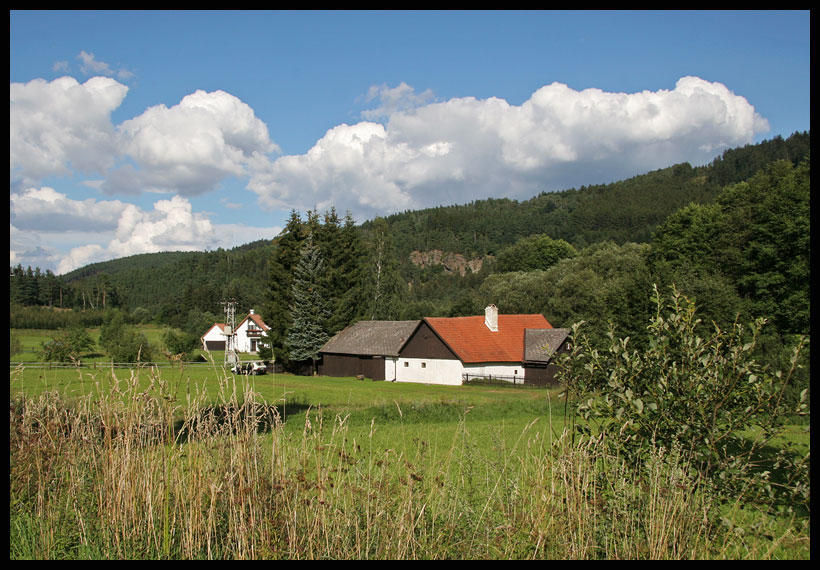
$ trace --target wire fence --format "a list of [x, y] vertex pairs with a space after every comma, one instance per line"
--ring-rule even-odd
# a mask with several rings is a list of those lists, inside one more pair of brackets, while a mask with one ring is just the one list
[[533, 384], [529, 384], [525, 383], [525, 378], [521, 375], [510, 376], [500, 375], [482, 375], [462, 374], [462, 384], [487, 384], [504, 385], [527, 386], [536, 386]]
[[21, 367], [36, 369], [53, 369], [64, 368], [68, 369], [81, 368], [99, 369], [122, 368], [177, 368], [181, 366], [190, 367], [211, 367], [215, 365], [222, 366], [221, 362], [188, 361], [126, 362], [119, 363], [115, 362], [91, 361], [93, 362], [53, 362], [31, 361], [10, 361], [9, 365], [11, 369]]

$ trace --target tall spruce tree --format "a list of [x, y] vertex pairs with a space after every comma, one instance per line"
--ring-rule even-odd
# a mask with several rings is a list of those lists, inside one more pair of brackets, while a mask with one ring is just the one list
[[291, 322], [286, 335], [286, 343], [289, 358], [293, 361], [301, 361], [312, 360], [314, 367], [319, 351], [329, 337], [326, 331], [327, 321], [331, 314], [325, 283], [325, 266], [320, 249], [314, 242], [312, 233], [310, 233], [302, 246], [300, 258], [293, 272], [293, 281], [291, 289], [291, 303], [290, 310]]
[[331, 313], [326, 323], [326, 332], [331, 333], [338, 332], [332, 329], [335, 325], [336, 305], [336, 299], [343, 294], [345, 268], [340, 264], [341, 232], [340, 220], [334, 207], [330, 210], [324, 214], [324, 223], [320, 225], [318, 215], [309, 212], [308, 216], [313, 216], [312, 221], [309, 225], [308, 230], [312, 236], [313, 242], [318, 249], [324, 263], [324, 270], [321, 276], [322, 286], [327, 295], [328, 307]]
[[328, 267], [328, 276], [329, 292], [332, 304], [332, 314], [328, 322], [328, 333], [332, 335], [349, 325], [362, 316], [361, 311], [363, 299], [361, 283], [362, 246], [358, 231], [351, 215], [348, 211], [343, 226], [332, 210], [330, 217], [326, 218], [325, 231], [331, 230], [330, 234], [333, 238], [332, 246], [325, 257]]
[[293, 271], [299, 260], [302, 243], [306, 235], [306, 229], [299, 213], [293, 210], [285, 228], [275, 240], [275, 247], [269, 260], [269, 303], [264, 310], [263, 319], [272, 328], [267, 332], [274, 358], [287, 367], [289, 358], [286, 346], [287, 334], [291, 321], [291, 315], [290, 311], [293, 280]]

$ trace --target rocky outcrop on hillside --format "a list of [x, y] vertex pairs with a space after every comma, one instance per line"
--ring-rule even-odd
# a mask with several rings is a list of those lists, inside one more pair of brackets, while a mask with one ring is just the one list
[[435, 266], [442, 265], [446, 273], [457, 273], [464, 277], [468, 270], [472, 273], [476, 273], [480, 271], [484, 263], [489, 256], [469, 259], [459, 253], [444, 252], [440, 250], [419, 251], [417, 250], [410, 253], [410, 260], [413, 264], [422, 268], [429, 268]]

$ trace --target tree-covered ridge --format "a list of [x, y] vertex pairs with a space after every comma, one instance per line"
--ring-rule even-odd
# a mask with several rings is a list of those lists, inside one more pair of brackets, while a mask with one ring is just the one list
[[134, 320], [142, 321], [153, 320], [181, 328], [196, 328], [222, 319], [220, 300], [233, 297], [241, 307], [251, 308], [261, 305], [266, 296], [267, 258], [274, 245], [266, 239], [231, 249], [205, 252], [169, 252], [142, 254], [93, 264], [56, 277], [50, 271], [26, 270], [19, 266], [10, 268], [10, 303], [22, 306], [39, 306], [90, 311], [120, 309], [133, 315]]
[[708, 165], [695, 168], [687, 163], [679, 164], [621, 181], [553, 192], [543, 192], [529, 200], [495, 199], [479, 200], [466, 205], [445, 206], [395, 214], [385, 218], [395, 237], [397, 252], [404, 261], [411, 251], [436, 249], [462, 254], [470, 258], [499, 253], [499, 249], [533, 234], [545, 234], [555, 239], [563, 239], [579, 248], [597, 242], [610, 240], [617, 243], [650, 241], [653, 231], [668, 215], [692, 202], [704, 203], [713, 201], [724, 186], [747, 179], [773, 161], [784, 159], [796, 164], [807, 156], [810, 148], [810, 134], [805, 132], [794, 134], [785, 140], [780, 137], [754, 145], [728, 150]]
[[[657, 231], [649, 258], [653, 272], [669, 281], [688, 282], [710, 279], [715, 283], [725, 279], [737, 297], [738, 303], [724, 311], [730, 316], [740, 308], [751, 315], [769, 317], [778, 330], [787, 333], [809, 334], [810, 330], [810, 165], [807, 159], [794, 167], [790, 161], [780, 160], [769, 165], [745, 181], [725, 187], [714, 204], [692, 204], [670, 215]], [[703, 302], [713, 303], [717, 295], [707, 293]]]

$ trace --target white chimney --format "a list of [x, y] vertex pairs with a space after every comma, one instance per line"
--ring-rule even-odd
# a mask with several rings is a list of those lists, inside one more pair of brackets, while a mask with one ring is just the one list
[[498, 310], [495, 305], [491, 304], [485, 308], [485, 324], [490, 331], [494, 332], [498, 332]]
[[252, 316], [254, 313], [254, 309], [250, 309], [249, 311]]

